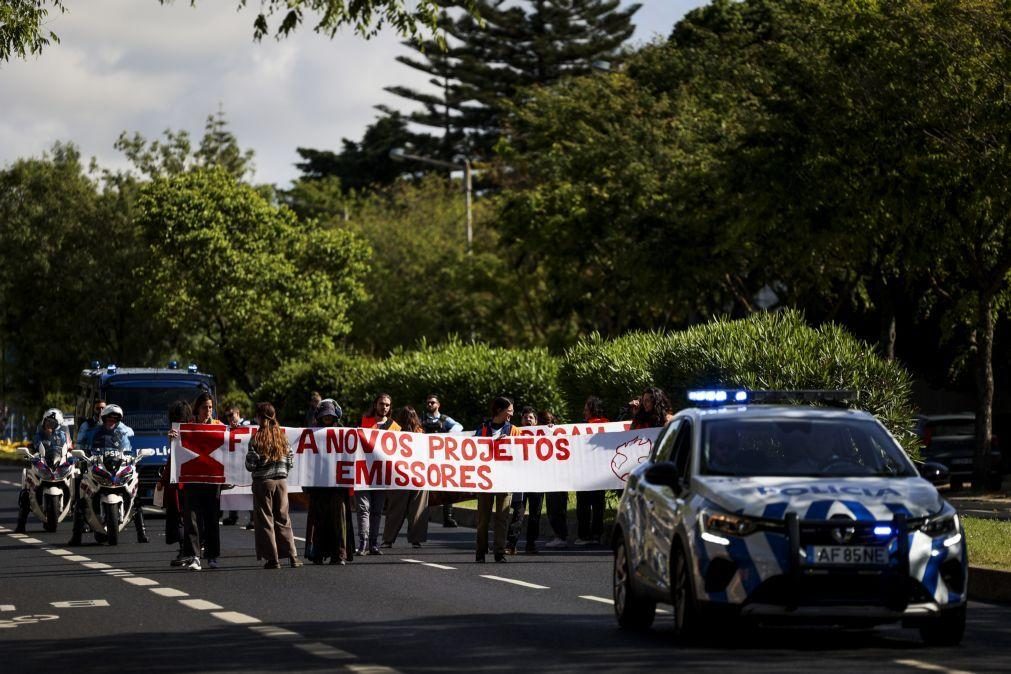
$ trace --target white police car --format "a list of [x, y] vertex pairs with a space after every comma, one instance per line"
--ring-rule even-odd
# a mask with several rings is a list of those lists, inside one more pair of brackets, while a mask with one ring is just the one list
[[[657, 601], [673, 604], [676, 633], [684, 635], [722, 611], [758, 619], [869, 625], [895, 621], [918, 627], [927, 644], [958, 644], [963, 637], [966, 615], [967, 559], [963, 530], [955, 510], [918, 471], [897, 442], [874, 416], [861, 411], [797, 405], [781, 406], [753, 404], [761, 400], [810, 398], [818, 392], [691, 392], [691, 399], [729, 404], [683, 410], [660, 432], [649, 459], [630, 473], [614, 529], [614, 608], [621, 627], [646, 628], [652, 624]], [[927, 466], [941, 480], [942, 467]]]

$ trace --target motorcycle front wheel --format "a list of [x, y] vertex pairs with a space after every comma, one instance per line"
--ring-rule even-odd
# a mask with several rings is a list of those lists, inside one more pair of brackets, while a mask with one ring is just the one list
[[109, 545], [114, 546], [118, 544], [118, 539], [120, 520], [120, 510], [118, 504], [106, 503], [102, 505], [104, 513], [104, 520], [106, 531], [107, 541]]
[[56, 531], [59, 519], [59, 514], [62, 510], [62, 503], [58, 502], [58, 497], [54, 496], [45, 496], [45, 506], [44, 511], [46, 516], [44, 526], [45, 531], [50, 532]]

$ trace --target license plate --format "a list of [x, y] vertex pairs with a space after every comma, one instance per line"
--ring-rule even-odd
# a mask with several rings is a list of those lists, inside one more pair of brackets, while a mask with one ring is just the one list
[[888, 564], [888, 551], [886, 547], [878, 546], [807, 546], [806, 555], [808, 565], [866, 565], [883, 566]]

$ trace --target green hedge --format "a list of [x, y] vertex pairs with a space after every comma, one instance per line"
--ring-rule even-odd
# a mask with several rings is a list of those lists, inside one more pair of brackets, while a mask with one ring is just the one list
[[257, 392], [258, 400], [274, 400], [284, 423], [299, 423], [304, 417], [309, 391], [316, 390], [341, 402], [348, 420], [356, 421], [367, 408], [374, 396], [383, 391], [390, 393], [395, 407], [408, 404], [421, 411], [427, 393], [438, 393], [444, 411], [471, 429], [487, 415], [491, 399], [498, 395], [506, 395], [515, 401], [517, 413], [523, 405], [565, 413], [563, 398], [557, 384], [559, 362], [542, 349], [496, 349], [484, 345], [452, 342], [438, 347], [423, 346], [415, 351], [397, 352], [382, 360], [329, 353], [318, 354], [306, 362], [288, 364], [277, 371]]
[[756, 314], [743, 320], [718, 319], [676, 333], [633, 333], [608, 342], [595, 335], [579, 342], [564, 355], [559, 379], [570, 407], [577, 409], [589, 394], [603, 397], [610, 413], [651, 383], [665, 389], [676, 409], [687, 406], [686, 392], [690, 389], [722, 386], [755, 389], [854, 389], [860, 393], [856, 406], [877, 415], [909, 451], [915, 451], [916, 443], [912, 431], [914, 409], [911, 403], [912, 377], [898, 364], [879, 357], [873, 348], [832, 323], [816, 328], [810, 327], [798, 311]]

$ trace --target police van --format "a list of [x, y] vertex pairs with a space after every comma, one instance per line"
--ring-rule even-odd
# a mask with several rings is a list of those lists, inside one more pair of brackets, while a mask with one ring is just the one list
[[658, 602], [672, 604], [676, 634], [692, 633], [715, 616], [745, 616], [758, 621], [870, 625], [897, 621], [918, 629], [928, 645], [959, 644], [965, 631], [968, 565], [963, 527], [954, 508], [934, 488], [948, 479], [944, 466], [913, 463], [887, 429], [870, 413], [838, 407], [780, 403], [786, 401], [839, 402], [846, 394], [807, 391], [769, 392], [719, 390], [689, 392], [696, 406], [681, 411], [660, 431], [649, 458], [630, 473], [615, 521], [613, 578], [614, 608], [619, 625], [628, 628], [649, 628]]
[[76, 419], [79, 424], [90, 418], [94, 403], [99, 400], [118, 405], [125, 411], [124, 423], [135, 431], [130, 440], [133, 450], [153, 449], [156, 453], [138, 462], [139, 480], [139, 495], [142, 504], [151, 506], [154, 488], [162, 468], [168, 461], [167, 433], [169, 429], [168, 407], [179, 399], [191, 403], [203, 391], [215, 396], [214, 376], [199, 371], [196, 365], [191, 364], [184, 370], [173, 360], [166, 368], [120, 368], [113, 364], [103, 367], [94, 362], [92, 368], [81, 371], [76, 408]]

